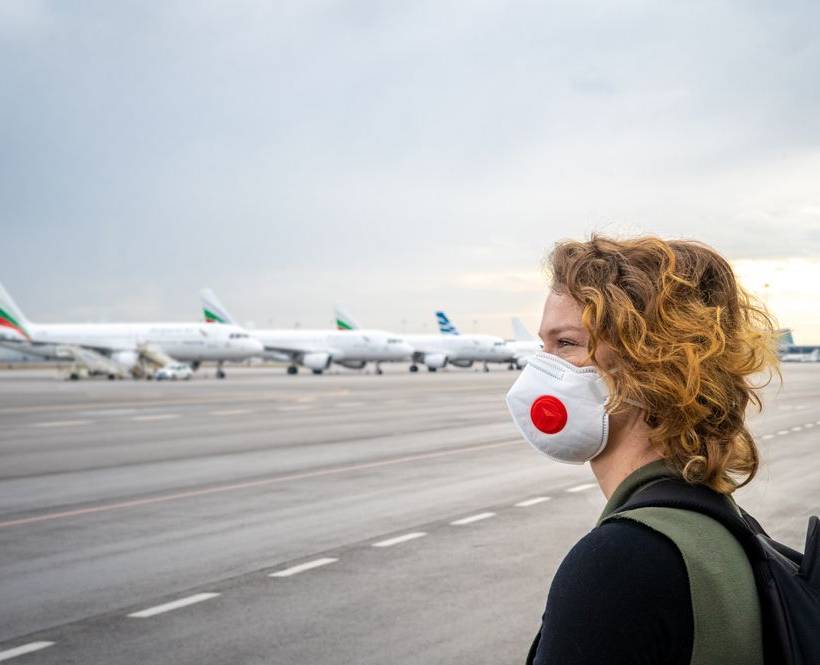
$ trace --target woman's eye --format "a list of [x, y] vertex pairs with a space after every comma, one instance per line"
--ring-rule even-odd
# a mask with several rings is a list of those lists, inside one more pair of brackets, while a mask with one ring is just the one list
[[572, 340], [566, 339], [559, 339], [558, 342], [558, 348], [562, 348], [570, 346], [574, 346], [578, 345]]

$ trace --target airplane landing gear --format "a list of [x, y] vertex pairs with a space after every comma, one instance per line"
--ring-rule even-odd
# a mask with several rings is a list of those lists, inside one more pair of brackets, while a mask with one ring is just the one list
[[226, 374], [224, 370], [223, 369], [221, 361], [217, 366], [216, 374], [216, 378], [218, 379], [222, 379], [226, 378]]
[[298, 367], [295, 365], [289, 365], [287, 369], [287, 374], [290, 375], [296, 375], [298, 372]]
[[323, 372], [323, 370], [321, 369], [313, 369], [312, 372], [315, 375], [321, 375]]
[[428, 371], [431, 372], [436, 372], [437, 370], [437, 368], [436, 367], [432, 367], [428, 366]]
[[375, 372], [377, 375], [381, 375], [383, 374], [383, 370], [381, 369], [380, 364], [381, 363], [377, 362], [375, 364]]
[[417, 365], [414, 363], [409, 366], [409, 371], [412, 372], [418, 372], [419, 369]]
[[485, 360], [483, 367], [483, 371], [485, 372], [489, 372], [490, 370], [487, 362]]

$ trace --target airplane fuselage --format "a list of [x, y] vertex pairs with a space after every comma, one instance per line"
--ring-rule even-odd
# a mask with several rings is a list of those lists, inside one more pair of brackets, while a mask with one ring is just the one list
[[113, 323], [109, 324], [29, 324], [30, 341], [17, 334], [7, 333], [0, 339], [0, 343], [7, 347], [49, 358], [59, 358], [57, 350], [60, 346], [73, 345], [102, 350], [108, 353], [133, 351], [144, 345], [153, 345], [175, 359], [185, 362], [220, 361], [236, 361], [262, 354], [261, 345], [238, 326], [214, 326], [202, 323]]

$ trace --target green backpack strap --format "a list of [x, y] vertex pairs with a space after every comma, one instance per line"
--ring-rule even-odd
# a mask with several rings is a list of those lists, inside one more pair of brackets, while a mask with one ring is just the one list
[[705, 515], [682, 509], [659, 507], [642, 507], [614, 513], [606, 517], [603, 522], [619, 519], [629, 519], [644, 525], [669, 538], [681, 553], [689, 579], [693, 616], [694, 637], [690, 665], [763, 665], [763, 654], [760, 607], [752, 569], [745, 552], [737, 541], [720, 523]]

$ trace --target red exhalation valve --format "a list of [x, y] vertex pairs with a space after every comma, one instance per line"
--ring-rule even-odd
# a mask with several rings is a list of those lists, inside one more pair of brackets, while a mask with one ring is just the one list
[[568, 417], [566, 409], [563, 403], [556, 397], [549, 395], [544, 395], [537, 398], [532, 404], [530, 413], [532, 422], [537, 429], [547, 434], [554, 434], [560, 431], [565, 427]]

